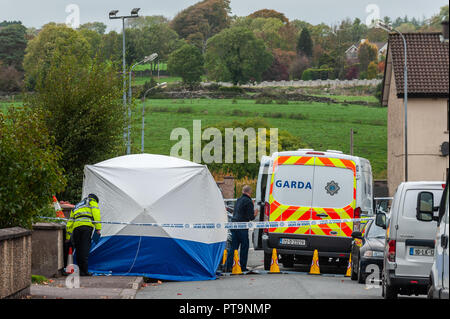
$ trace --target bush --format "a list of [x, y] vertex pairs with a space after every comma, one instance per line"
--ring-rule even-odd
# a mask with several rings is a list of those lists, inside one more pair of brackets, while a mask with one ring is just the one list
[[255, 104], [272, 104], [273, 101], [272, 98], [268, 97], [261, 96], [263, 97], [259, 97], [255, 100]]
[[10, 108], [7, 114], [0, 113], [0, 228], [13, 227], [17, 226], [31, 228], [32, 220], [43, 211], [47, 211], [51, 204], [51, 197], [64, 189], [66, 181], [63, 176], [63, 170], [58, 163], [61, 158], [61, 151], [54, 144], [54, 140], [46, 129], [42, 115], [28, 108], [14, 109]]
[[181, 107], [179, 108], [178, 108], [176, 112], [179, 113], [193, 113], [194, 111], [192, 107]]
[[301, 113], [293, 113], [289, 115], [289, 119], [301, 120], [305, 120], [308, 119], [308, 116]]
[[326, 80], [330, 78], [333, 71], [333, 69], [329, 68], [322, 68], [318, 69], [308, 68], [303, 72], [302, 76], [302, 80], [306, 81], [311, 80]]

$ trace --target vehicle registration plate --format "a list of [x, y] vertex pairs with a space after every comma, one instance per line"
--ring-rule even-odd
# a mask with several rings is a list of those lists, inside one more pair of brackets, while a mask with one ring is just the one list
[[297, 239], [285, 238], [281, 238], [280, 240], [280, 244], [285, 245], [305, 246], [306, 246], [306, 240], [304, 239]]
[[410, 250], [410, 255], [419, 256], [434, 256], [434, 249], [430, 248], [417, 248], [411, 247]]

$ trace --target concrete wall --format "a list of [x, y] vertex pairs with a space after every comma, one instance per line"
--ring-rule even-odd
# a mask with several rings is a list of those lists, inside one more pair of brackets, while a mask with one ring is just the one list
[[23, 295], [28, 295], [30, 291], [31, 279], [31, 257], [32, 253], [31, 235], [31, 231], [17, 227], [12, 228], [0, 229], [0, 298], [10, 298], [19, 297]]
[[63, 252], [63, 233], [64, 225], [53, 223], [37, 223], [33, 225], [32, 242], [32, 248], [33, 252], [32, 257], [32, 275], [41, 275], [47, 277], [54, 277], [59, 275], [64, 267]]
[[[446, 181], [446, 171], [449, 167], [449, 157], [441, 156], [440, 145], [445, 141], [449, 142], [449, 133], [447, 129], [448, 112], [447, 107], [448, 98], [408, 98], [408, 181]], [[405, 163], [404, 142], [404, 100], [397, 98], [397, 93], [394, 78], [392, 73], [392, 78], [389, 95], [388, 112], [388, 184], [390, 196], [394, 194], [398, 185], [404, 180]]]

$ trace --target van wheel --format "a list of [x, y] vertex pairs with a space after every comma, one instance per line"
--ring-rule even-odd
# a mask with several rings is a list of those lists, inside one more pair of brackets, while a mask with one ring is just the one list
[[268, 253], [264, 253], [264, 268], [267, 272], [268, 271], [270, 270], [271, 264], [272, 254]]
[[358, 273], [355, 270], [356, 267], [355, 266], [353, 261], [352, 260], [351, 269], [351, 280], [355, 281], [355, 279], [356, 281], [358, 277]]
[[398, 293], [397, 289], [394, 287], [387, 285], [384, 284], [383, 287], [384, 287], [383, 292], [384, 290], [384, 299], [397, 299]]

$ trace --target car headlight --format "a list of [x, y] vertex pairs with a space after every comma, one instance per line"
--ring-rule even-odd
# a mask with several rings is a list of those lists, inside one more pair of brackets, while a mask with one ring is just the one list
[[381, 251], [375, 251], [369, 250], [364, 253], [364, 257], [383, 257], [383, 252]]

